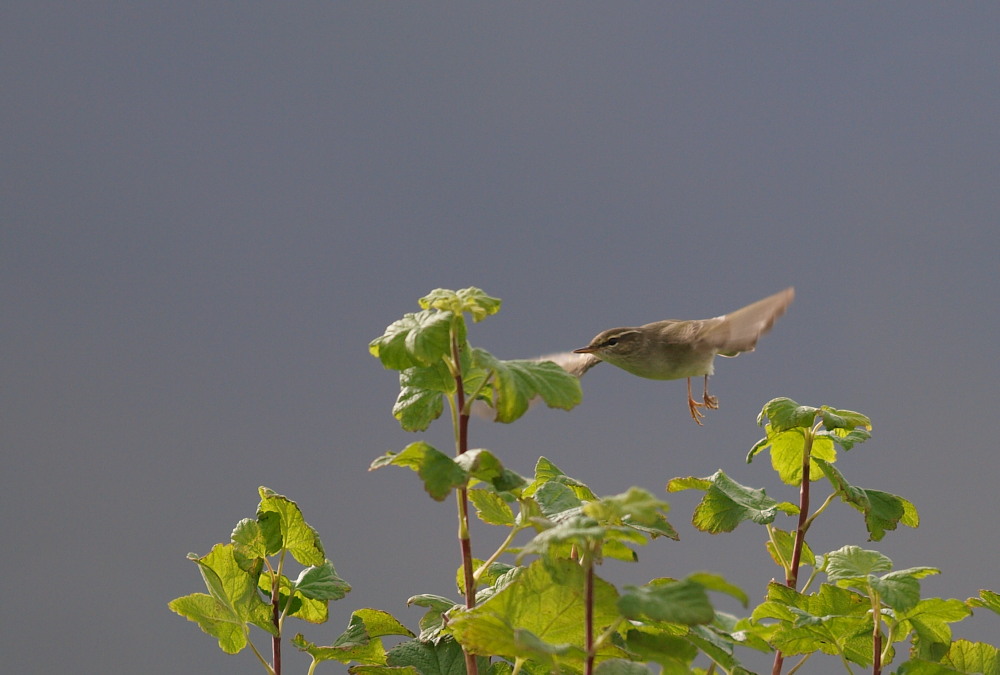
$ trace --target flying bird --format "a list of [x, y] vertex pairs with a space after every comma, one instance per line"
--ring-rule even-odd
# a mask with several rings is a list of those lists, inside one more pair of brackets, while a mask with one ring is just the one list
[[[780, 292], [722, 316], [699, 320], [683, 320], [667, 319], [635, 327], [620, 327], [603, 331], [593, 338], [587, 346], [575, 350], [571, 353], [551, 355], [542, 359], [555, 361], [567, 371], [579, 377], [599, 362], [604, 361], [638, 376], [658, 380], [687, 379], [688, 406], [692, 417], [699, 426], [704, 413], [701, 408], [718, 409], [718, 399], [708, 394], [708, 378], [714, 371], [715, 356], [734, 357], [743, 352], [753, 351], [760, 336], [769, 331], [777, 319], [784, 314], [794, 297], [794, 288], [790, 287]], [[704, 376], [704, 389], [701, 401], [695, 401], [691, 391], [691, 377]]]

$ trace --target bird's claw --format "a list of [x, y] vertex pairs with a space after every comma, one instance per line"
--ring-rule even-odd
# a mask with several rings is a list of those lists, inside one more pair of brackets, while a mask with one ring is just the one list
[[689, 408], [692, 418], [699, 426], [703, 426], [701, 419], [705, 413], [698, 409], [705, 406], [706, 404], [697, 402], [693, 398], [689, 397]]

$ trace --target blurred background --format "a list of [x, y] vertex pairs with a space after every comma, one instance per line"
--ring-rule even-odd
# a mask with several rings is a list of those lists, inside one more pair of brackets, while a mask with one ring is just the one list
[[[776, 396], [858, 410], [874, 420], [873, 439], [841, 458], [841, 470], [856, 484], [900, 494], [917, 504], [922, 522], [869, 544], [860, 513], [836, 502], [810, 533], [817, 552], [852, 543], [885, 552], [901, 568], [928, 564], [944, 571], [923, 581], [923, 595], [962, 598], [998, 588], [996, 408], [1000, 214], [1000, 8], [993, 4], [896, 3], [367, 3], [9, 2], [0, 13], [0, 312], [3, 520], [8, 523], [0, 646], [8, 672], [261, 672], [249, 651], [226, 657], [211, 638], [166, 608], [171, 598], [204, 589], [187, 552], [205, 553], [255, 510], [260, 484], [296, 499], [354, 592], [332, 606], [329, 624], [290, 627], [328, 645], [358, 607], [384, 608], [414, 628], [423, 610], [404, 605], [417, 592], [453, 596], [458, 554], [453, 501], [433, 502], [406, 469], [366, 470], [372, 458], [420, 438], [451, 451], [446, 419], [421, 436], [403, 432], [391, 415], [398, 379], [368, 354], [367, 344], [432, 288], [477, 286], [504, 301], [502, 312], [470, 329], [470, 341], [506, 359], [582, 347], [601, 329], [662, 319], [715, 317], [794, 284], [796, 302], [752, 354], [717, 361], [712, 390], [722, 404], [698, 428], [687, 415], [683, 382], [647, 382], [604, 364], [584, 378], [584, 402], [571, 412], [538, 408], [513, 426], [474, 421], [470, 439], [527, 476], [541, 454], [603, 495], [642, 486], [668, 499], [682, 542], [653, 542], [633, 565], [610, 561], [599, 572], [616, 585], [704, 570], [722, 573], [758, 601], [777, 570], [764, 551], [764, 530], [746, 524], [730, 535], [702, 535], [689, 525], [697, 493], [664, 494], [669, 478], [725, 472], [782, 500], [797, 498], [762, 459], [747, 466], [744, 454], [762, 434], [754, 419], [765, 402]], [[954, 628], [962, 638], [996, 641], [998, 617], [982, 612]], [[501, 532], [476, 522], [473, 551], [486, 556]], [[286, 646], [286, 672], [304, 672], [307, 660]]]

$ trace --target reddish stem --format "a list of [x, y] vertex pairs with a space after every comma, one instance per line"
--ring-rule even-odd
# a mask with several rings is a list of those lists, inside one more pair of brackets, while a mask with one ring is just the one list
[[272, 667], [275, 675], [281, 675], [281, 647], [280, 624], [280, 595], [279, 588], [280, 580], [276, 574], [272, 589], [272, 618], [275, 628], [278, 629], [278, 634], [272, 636]]

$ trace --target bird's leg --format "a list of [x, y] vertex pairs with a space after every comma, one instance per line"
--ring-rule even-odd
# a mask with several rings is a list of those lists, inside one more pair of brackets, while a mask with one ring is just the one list
[[699, 426], [703, 425], [699, 418], [704, 417], [704, 413], [697, 409], [703, 407], [707, 404], [697, 402], [693, 398], [691, 390], [691, 380], [690, 376], [687, 380], [687, 389], [689, 409], [692, 417]]
[[703, 399], [705, 407], [712, 409], [718, 409], [719, 407], [717, 397], [709, 395], [708, 390], [708, 385], [709, 375], [704, 375], [704, 394]]

